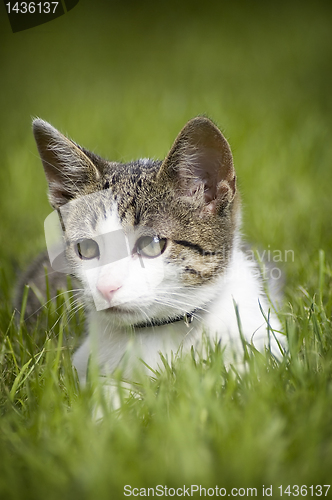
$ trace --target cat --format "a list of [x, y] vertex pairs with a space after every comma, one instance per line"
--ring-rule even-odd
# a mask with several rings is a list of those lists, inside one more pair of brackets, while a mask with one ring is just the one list
[[[231, 149], [218, 127], [208, 118], [199, 116], [190, 120], [180, 132], [165, 159], [161, 161], [141, 159], [126, 164], [108, 161], [85, 149], [63, 135], [48, 123], [38, 118], [33, 121], [33, 132], [48, 183], [49, 199], [61, 234], [57, 252], [49, 254], [55, 272], [49, 279], [59, 280], [59, 271], [70, 273], [81, 284], [87, 316], [88, 336], [73, 355], [73, 362], [81, 382], [85, 381], [90, 355], [94, 352], [101, 373], [108, 375], [121, 365], [126, 378], [130, 378], [143, 359], [144, 365], [156, 370], [160, 365], [160, 353], [167, 357], [181, 350], [186, 351], [201, 345], [203, 335], [225, 347], [225, 359], [243, 359], [243, 339], [259, 350], [270, 349], [274, 356], [280, 357], [285, 346], [285, 339], [277, 316], [266, 295], [257, 263], [249, 259], [241, 239], [241, 207]], [[26, 280], [32, 282], [39, 266], [37, 262]], [[39, 260], [50, 268], [48, 258], [43, 255]]]

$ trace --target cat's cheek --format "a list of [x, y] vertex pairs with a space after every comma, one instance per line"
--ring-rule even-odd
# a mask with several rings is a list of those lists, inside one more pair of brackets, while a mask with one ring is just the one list
[[136, 257], [127, 258], [128, 267], [126, 276], [124, 277], [122, 287], [114, 294], [114, 304], [125, 305], [130, 306], [130, 308], [139, 308], [144, 304], [145, 306], [147, 302], [153, 302], [153, 298], [157, 287], [164, 280], [164, 264], [161, 258], [152, 259], [140, 258]]
[[96, 309], [96, 310], [100, 310], [104, 309], [108, 307], [107, 303], [101, 299], [96, 292], [96, 287], [98, 279], [98, 268], [88, 270], [88, 272], [81, 269], [80, 268], [80, 272], [76, 274], [78, 278], [83, 284], [84, 289], [85, 293], [85, 299], [87, 303], [91, 302]]
[[133, 264], [133, 277], [135, 282], [140, 284], [148, 289], [154, 290], [163, 280], [165, 275], [165, 263], [163, 258], [164, 257], [160, 256], [155, 258], [147, 258], [137, 259]]

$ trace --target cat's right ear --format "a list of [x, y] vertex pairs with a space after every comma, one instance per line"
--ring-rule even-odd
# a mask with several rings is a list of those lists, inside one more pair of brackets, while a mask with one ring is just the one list
[[70, 140], [53, 127], [47, 122], [38, 118], [33, 121], [33, 131], [39, 153], [45, 172], [49, 187], [49, 199], [51, 204], [54, 208], [58, 208], [79, 195], [83, 193], [84, 187], [88, 184], [95, 184], [101, 176], [97, 168], [77, 144]]
[[216, 125], [206, 117], [196, 117], [189, 121], [181, 131], [175, 141], [158, 174], [163, 183], [171, 183], [176, 192], [186, 200], [194, 200], [200, 209], [202, 215], [212, 215], [220, 212], [233, 201], [236, 193], [236, 178], [230, 146]]

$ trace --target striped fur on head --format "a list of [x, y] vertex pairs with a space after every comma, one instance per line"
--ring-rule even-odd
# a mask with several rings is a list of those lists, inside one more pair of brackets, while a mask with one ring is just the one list
[[[106, 219], [116, 210], [122, 227], [125, 232], [133, 228], [140, 234], [156, 235], [167, 240], [167, 248], [163, 255], [165, 266], [175, 267], [181, 284], [185, 289], [196, 288], [212, 282], [224, 272], [229, 262], [239, 217], [239, 201], [236, 189], [236, 179], [230, 147], [220, 131], [210, 120], [204, 117], [198, 117], [189, 121], [181, 131], [164, 161], [156, 161], [143, 159], [124, 164], [105, 160], [79, 146], [42, 120], [36, 119], [33, 124], [33, 130], [48, 182], [50, 203], [56, 210], [73, 200], [77, 200], [68, 216], [68, 228], [74, 238], [83, 237], [74, 232], [85, 227], [87, 237], [91, 237], [100, 220]], [[83, 196], [92, 193], [99, 193], [89, 205]]]

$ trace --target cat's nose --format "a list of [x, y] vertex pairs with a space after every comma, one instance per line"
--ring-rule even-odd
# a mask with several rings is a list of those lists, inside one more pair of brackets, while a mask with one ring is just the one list
[[97, 289], [110, 304], [113, 298], [113, 297], [117, 290], [121, 289], [121, 285], [112, 285], [105, 283], [100, 283], [97, 285]]

